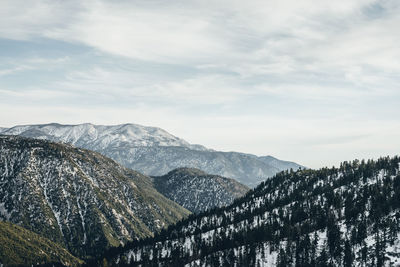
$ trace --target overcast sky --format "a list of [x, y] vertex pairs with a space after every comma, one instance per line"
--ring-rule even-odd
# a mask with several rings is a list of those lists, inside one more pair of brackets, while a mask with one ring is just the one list
[[400, 0], [289, 0], [235, 1], [181, 0], [109, 1], [1, 0], [0, 5], [0, 126], [9, 127], [16, 125], [55, 122], [71, 124], [89, 122], [97, 124], [117, 124], [129, 122], [160, 127], [190, 142], [225, 151], [238, 151], [263, 155], [271, 155], [312, 167], [331, 166], [345, 160], [400, 154]]

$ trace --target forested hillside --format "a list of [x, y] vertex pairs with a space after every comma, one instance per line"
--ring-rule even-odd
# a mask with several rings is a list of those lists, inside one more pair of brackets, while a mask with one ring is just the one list
[[190, 212], [165, 197], [154, 188], [150, 178], [134, 171], [127, 169], [101, 154], [67, 145], [41, 140], [29, 139], [17, 136], [0, 136], [0, 219], [18, 224], [55, 242], [65, 247], [73, 254], [82, 257], [96, 256], [109, 247], [121, 245], [130, 240], [147, 237], [167, 226], [187, 216]]
[[191, 168], [178, 168], [162, 176], [153, 177], [153, 181], [156, 189], [165, 196], [192, 212], [197, 213], [216, 207], [220, 207], [228, 205], [232, 203], [234, 199], [243, 196], [249, 189], [248, 187], [234, 180], [216, 175], [211, 175], [197, 169]]
[[7, 266], [27, 266], [39, 264], [48, 264], [49, 267], [54, 264], [58, 265], [73, 266], [77, 266], [83, 263], [83, 262], [69, 253], [66, 249], [61, 246], [22, 227], [6, 222], [0, 222], [0, 266], [4, 265]]
[[211, 210], [198, 215], [193, 215], [162, 232], [154, 238], [133, 242], [124, 247], [108, 251], [92, 265], [105, 261], [110, 265], [173, 266], [353, 266], [398, 266], [400, 262], [400, 190], [399, 157], [387, 158], [376, 160], [345, 162], [338, 168], [325, 168], [318, 170], [302, 170], [295, 172], [282, 172], [267, 180], [231, 205], [225, 208]]

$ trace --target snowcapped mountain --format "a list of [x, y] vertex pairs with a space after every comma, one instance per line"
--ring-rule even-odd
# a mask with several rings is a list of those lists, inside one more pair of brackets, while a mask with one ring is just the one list
[[302, 166], [292, 162], [283, 161], [270, 157], [258, 157], [254, 155], [235, 152], [221, 152], [208, 149], [200, 145], [190, 144], [184, 140], [174, 136], [159, 128], [142, 126], [134, 124], [127, 124], [112, 126], [104, 126], [89, 124], [71, 125], [48, 124], [44, 125], [35, 125], [17, 126], [3, 130], [2, 134], [22, 136], [72, 144], [79, 147], [96, 151], [113, 159], [126, 167], [136, 170], [147, 175], [160, 176], [176, 168], [185, 167], [196, 168], [211, 174], [234, 178], [242, 183], [252, 187], [269, 177], [280, 171], [292, 168], [297, 169]]
[[213, 208], [226, 206], [232, 203], [234, 199], [242, 196], [249, 191], [248, 187], [239, 183], [233, 179], [225, 178], [220, 176], [207, 174], [200, 170], [191, 168], [180, 168], [174, 170], [163, 176], [152, 177], [156, 188], [161, 193], [168, 198], [194, 213], [199, 213]]
[[158, 146], [177, 146], [190, 148], [200, 150], [205, 150], [207, 149], [199, 145], [192, 145], [184, 140], [174, 136], [162, 129], [154, 127], [148, 127], [135, 124], [127, 124], [111, 126], [95, 125], [88, 123], [77, 125], [64, 125], [53, 123], [51, 124], [18, 126], [3, 130], [3, 134], [12, 135], [19, 135], [32, 138], [41, 139], [72, 144], [72, 145], [92, 150], [97, 150], [116, 149], [125, 147]]
[[[376, 160], [345, 162], [338, 168], [325, 168], [318, 170], [303, 170], [295, 172], [282, 172], [267, 180], [227, 207], [195, 215], [195, 214], [162, 232], [151, 239], [136, 241], [114, 251], [106, 259], [110, 267], [127, 264], [145, 266], [260, 266], [356, 266], [400, 266], [400, 157], [387, 157]], [[93, 263], [104, 261], [102, 257]]]
[[122, 166], [98, 153], [70, 146], [37, 139], [29, 139], [17, 136], [3, 136], [0, 139], [0, 220], [5, 220], [18, 224], [68, 248], [74, 254], [82, 257], [99, 254], [110, 246], [117, 246], [133, 239], [151, 236], [162, 228], [181, 219], [190, 213], [186, 210], [162, 195], [154, 189], [150, 178]]

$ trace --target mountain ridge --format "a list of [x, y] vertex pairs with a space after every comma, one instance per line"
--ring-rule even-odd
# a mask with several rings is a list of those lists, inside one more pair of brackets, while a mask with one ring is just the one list
[[182, 139], [174, 136], [161, 128], [144, 126], [133, 124], [124, 124], [111, 126], [97, 125], [87, 123], [78, 125], [48, 124], [16, 126], [3, 130], [1, 134], [10, 135], [18, 134], [26, 137], [44, 139], [57, 142], [69, 143], [79, 147], [96, 151], [113, 159], [126, 167], [136, 170], [147, 175], [156, 176], [163, 175], [176, 168], [185, 167], [198, 168], [210, 174], [233, 178], [244, 184], [253, 187], [262, 181], [285, 169], [296, 169], [304, 167], [294, 162], [277, 160], [266, 160], [268, 156], [264, 157], [238, 152], [225, 152], [212, 150], [200, 145], [193, 145]]
[[[82, 146], [83, 141], [87, 142], [87, 148], [93, 150], [93, 147], [103, 148], [117, 139], [119, 134], [124, 139], [120, 141], [132, 146], [150, 146], [154, 145], [163, 146], [181, 146], [201, 150], [206, 150], [206, 148], [200, 145], [193, 145], [182, 139], [174, 136], [159, 127], [144, 126], [137, 124], [130, 123], [111, 125], [97, 125], [90, 123], [72, 124], [47, 123], [49, 124], [27, 125], [19, 125], [9, 128], [3, 128], [3, 134], [14, 135], [24, 135], [28, 131], [33, 131], [33, 135], [37, 134], [36, 138], [40, 139], [49, 138], [54, 138], [52, 141], [67, 143], [77, 146]], [[34, 136], [25, 136], [28, 137], [36, 137]]]
[[151, 178], [124, 167], [99, 153], [75, 147], [71, 145], [55, 143], [48, 141], [14, 136], [0, 135], [0, 219], [19, 224], [66, 247], [75, 255], [85, 257], [95, 255], [110, 246], [117, 246], [133, 239], [149, 236], [171, 223], [176, 222], [189, 214], [187, 210], [163, 196], [153, 187]]
[[194, 213], [198, 213], [217, 207], [227, 206], [233, 202], [235, 198], [243, 196], [250, 188], [237, 182], [236, 180], [215, 175], [208, 174], [198, 169], [192, 168], [177, 168], [162, 176], [153, 176], [153, 181], [156, 189], [165, 196]]
[[139, 264], [146, 266], [272, 266], [284, 267], [293, 266], [329, 267], [338, 266], [400, 266], [400, 157], [396, 156], [391, 158], [387, 157], [376, 160], [344, 162], [337, 168], [324, 168], [317, 170], [284, 171], [265, 181], [241, 198], [237, 199], [229, 206], [206, 211], [199, 214], [193, 214], [152, 238], [133, 242], [108, 254], [106, 252], [100, 260], [106, 258], [111, 266], [118, 264]]

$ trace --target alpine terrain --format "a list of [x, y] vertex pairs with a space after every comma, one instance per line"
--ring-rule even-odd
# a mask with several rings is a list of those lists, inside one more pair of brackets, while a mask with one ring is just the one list
[[345, 162], [338, 168], [282, 172], [267, 180], [228, 207], [213, 209], [197, 215], [193, 214], [187, 219], [171, 226], [154, 237], [138, 241], [130, 242], [127, 246], [109, 251], [91, 265], [107, 261], [109, 266], [123, 266], [127, 264], [146, 266], [400, 266], [400, 157], [387, 158], [377, 160]]
[[42, 139], [58, 142], [68, 143], [78, 147], [96, 151], [113, 159], [126, 167], [136, 170], [147, 175], [158, 176], [163, 175], [176, 168], [185, 167], [197, 168], [208, 173], [233, 178], [244, 184], [253, 187], [262, 181], [278, 172], [288, 169], [296, 170], [302, 166], [292, 162], [282, 161], [269, 156], [265, 157], [258, 157], [254, 155], [235, 152], [221, 152], [208, 149], [200, 145], [190, 144], [184, 140], [174, 136], [159, 128], [149, 127], [133, 124], [127, 124], [111, 126], [106, 126], [89, 124], [71, 125], [54, 124], [17, 126], [8, 129], [3, 128], [0, 132], [5, 135], [20, 135], [26, 137]]
[[235, 180], [215, 175], [209, 175], [200, 170], [191, 168], [180, 168], [174, 170], [163, 176], [159, 176], [153, 177], [155, 188], [166, 197], [172, 200], [194, 213], [198, 213], [212, 208], [226, 206], [232, 203], [234, 199], [242, 196], [250, 189], [246, 186], [241, 184]]
[[153, 187], [151, 178], [121, 166], [112, 160], [98, 153], [63, 144], [59, 144], [41, 140], [29, 139], [17, 136], [0, 136], [0, 219], [15, 223], [43, 236], [65, 247], [73, 254], [84, 258], [88, 256], [96, 255], [111, 246], [118, 246], [134, 239], [148, 237], [170, 224], [174, 223], [187, 216], [190, 212], [162, 195]]

